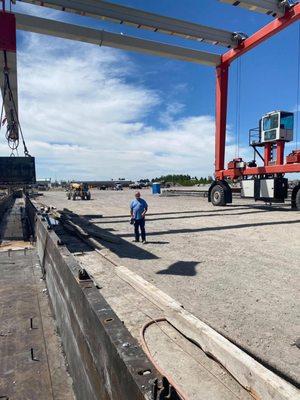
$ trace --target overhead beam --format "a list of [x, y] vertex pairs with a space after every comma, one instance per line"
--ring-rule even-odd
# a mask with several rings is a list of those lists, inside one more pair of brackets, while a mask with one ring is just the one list
[[289, 0], [242, 0], [238, 1], [234, 0], [218, 0], [221, 2], [248, 9], [248, 10], [273, 16], [274, 17], [280, 17], [284, 15], [286, 11], [289, 7]]
[[218, 65], [222, 59], [219, 55], [162, 43], [153, 41], [145, 40], [133, 37], [85, 27], [28, 15], [15, 13], [17, 24], [17, 29], [42, 34], [78, 41], [121, 49], [131, 51], [135, 51], [143, 53], [171, 58], [179, 60], [212, 66]]
[[133, 8], [120, 5], [99, 0], [48, 0], [44, 1], [40, 0], [17, 0], [32, 4], [51, 8], [67, 12], [75, 13], [80, 15], [108, 20], [123, 24], [134, 26], [140, 29], [145, 29], [160, 33], [173, 35], [185, 38], [228, 47], [236, 47], [242, 39], [242, 35], [231, 32], [225, 30], [208, 27], [178, 19], [147, 12]]
[[265, 26], [248, 38], [240, 45], [235, 49], [230, 50], [222, 55], [222, 63], [229, 64], [237, 58], [241, 56], [247, 52], [251, 50], [260, 44], [289, 26], [300, 19], [300, 3], [297, 3], [285, 13], [284, 17], [276, 19]]

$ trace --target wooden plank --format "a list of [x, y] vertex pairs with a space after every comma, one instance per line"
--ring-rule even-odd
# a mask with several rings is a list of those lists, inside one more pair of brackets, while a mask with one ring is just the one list
[[200, 346], [204, 352], [212, 356], [247, 390], [253, 395], [255, 399], [268, 400], [300, 400], [300, 393], [296, 388], [266, 368], [236, 346], [213, 329], [190, 313], [184, 310], [177, 312], [166, 310], [166, 319], [177, 329]]
[[[73, 232], [83, 239], [91, 239], [95, 244], [96, 240], [92, 237], [95, 237], [107, 242], [117, 244], [121, 243], [121, 239], [118, 237], [111, 234], [103, 229], [88, 222], [83, 218], [70, 212], [61, 212], [57, 211], [51, 214], [61, 222], [63, 226], [70, 230], [73, 229]], [[102, 248], [99, 242], [97, 247]]]
[[138, 275], [131, 271], [127, 268], [122, 266], [116, 267], [116, 273], [119, 277], [125, 281], [133, 287], [139, 292], [160, 308], [163, 309], [171, 308], [173, 310], [181, 310], [183, 306], [178, 302], [148, 282]]
[[149, 300], [154, 303], [164, 311], [166, 319], [177, 329], [184, 335], [199, 345], [205, 353], [213, 357], [247, 390], [252, 394], [255, 399], [268, 400], [300, 400], [300, 391], [292, 385], [278, 376], [255, 360], [209, 326], [184, 309], [178, 302], [136, 274], [124, 267], [117, 267], [116, 270], [117, 275], [128, 283]]

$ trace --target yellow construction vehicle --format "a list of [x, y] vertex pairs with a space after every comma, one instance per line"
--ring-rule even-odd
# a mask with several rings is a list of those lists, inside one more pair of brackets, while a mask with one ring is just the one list
[[82, 200], [90, 200], [91, 198], [91, 194], [89, 188], [89, 186], [85, 183], [78, 183], [72, 182], [71, 184], [70, 182], [69, 188], [67, 192], [67, 196], [68, 200], [75, 200], [78, 198], [80, 198]]

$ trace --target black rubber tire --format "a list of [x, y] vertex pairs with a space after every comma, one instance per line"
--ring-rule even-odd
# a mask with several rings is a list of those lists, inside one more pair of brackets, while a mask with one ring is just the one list
[[217, 184], [212, 188], [211, 195], [211, 201], [214, 206], [224, 206], [226, 205], [225, 194], [225, 190], [222, 185]]
[[299, 189], [296, 194], [295, 201], [295, 209], [299, 211], [300, 211], [300, 189]]

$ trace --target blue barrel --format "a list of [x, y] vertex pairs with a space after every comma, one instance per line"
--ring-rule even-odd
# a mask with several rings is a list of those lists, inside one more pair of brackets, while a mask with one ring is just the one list
[[155, 194], [160, 194], [161, 192], [161, 187], [160, 183], [153, 183], [152, 188], [152, 193]]

